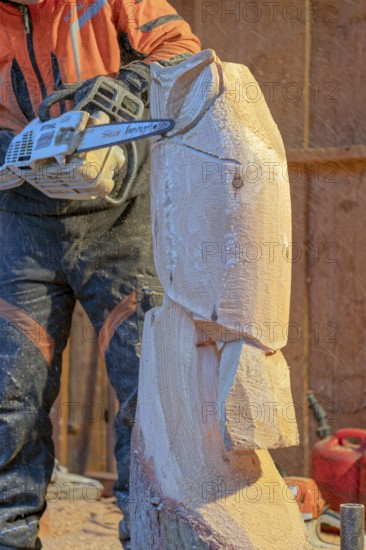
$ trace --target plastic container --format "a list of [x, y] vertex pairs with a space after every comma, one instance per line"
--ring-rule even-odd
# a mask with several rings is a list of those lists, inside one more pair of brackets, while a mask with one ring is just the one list
[[335, 434], [317, 442], [314, 446], [312, 453], [312, 476], [319, 486], [325, 500], [333, 510], [339, 511], [341, 503], [366, 503], [366, 430], [349, 428], [339, 430]]

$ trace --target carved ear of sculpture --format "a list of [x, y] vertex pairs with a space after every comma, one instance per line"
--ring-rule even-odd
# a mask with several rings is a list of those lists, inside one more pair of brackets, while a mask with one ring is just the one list
[[168, 135], [172, 136], [186, 131], [195, 125], [218, 95], [222, 92], [222, 80], [215, 52], [211, 50], [205, 50], [174, 66], [166, 67], [154, 62], [151, 67], [152, 80], [151, 107], [151, 113], [154, 118], [169, 118], [174, 120], [176, 126]]

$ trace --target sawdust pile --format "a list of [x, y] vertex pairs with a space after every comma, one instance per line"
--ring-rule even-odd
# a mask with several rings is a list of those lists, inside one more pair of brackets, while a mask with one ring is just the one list
[[121, 550], [121, 545], [118, 539], [118, 523], [122, 516], [115, 503], [114, 497], [94, 502], [89, 502], [82, 500], [76, 500], [72, 502], [65, 500], [50, 503], [41, 521], [40, 537], [43, 545], [43, 550], [82, 550]]

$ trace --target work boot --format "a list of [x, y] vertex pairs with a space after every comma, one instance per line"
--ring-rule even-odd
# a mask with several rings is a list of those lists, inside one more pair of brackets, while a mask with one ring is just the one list
[[[4, 545], [0, 545], [0, 550], [40, 550], [42, 547], [42, 543], [38, 536], [35, 542], [35, 545], [30, 548], [29, 546], [16, 549], [15, 547], [11, 546]], [[129, 549], [128, 549], [126, 550], [131, 550]]]
[[131, 550], [131, 548], [130, 539], [129, 539], [125, 541], [120, 541], [121, 543], [122, 549], [125, 550]]
[[122, 519], [119, 523], [119, 538], [121, 542], [123, 548], [126, 550], [129, 548], [130, 534], [130, 524], [129, 495], [128, 491], [119, 491], [117, 495], [117, 503], [123, 515]]
[[[70, 473], [68, 469], [60, 464], [58, 460], [55, 458], [54, 467], [50, 483], [47, 489], [47, 494], [48, 498], [67, 500], [71, 502], [75, 500], [81, 500], [93, 498], [94, 501], [100, 500], [104, 489], [102, 484], [97, 480], [80, 475]], [[90, 492], [88, 492], [90, 488], [94, 489]]]
[[119, 539], [122, 541], [126, 541], [130, 539], [130, 516], [128, 508], [127, 510], [122, 510], [123, 515], [123, 519], [119, 522]]
[[129, 516], [127, 519], [125, 515], [124, 515], [123, 519], [119, 522], [119, 538], [121, 541], [125, 541], [130, 539], [130, 521]]

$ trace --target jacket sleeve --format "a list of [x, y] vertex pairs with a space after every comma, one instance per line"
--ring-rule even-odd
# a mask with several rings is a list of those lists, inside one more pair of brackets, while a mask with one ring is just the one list
[[129, 44], [132, 50], [139, 54], [146, 64], [163, 59], [168, 59], [186, 52], [190, 54], [198, 53], [201, 48], [200, 40], [193, 34], [189, 25], [166, 0], [143, 0], [131, 2], [131, 0], [116, 0], [117, 18], [117, 30], [127, 35]]
[[189, 25], [166, 0], [121, 0], [117, 0], [114, 6], [115, 12], [116, 29], [119, 33], [119, 38], [121, 53], [121, 69], [116, 78], [124, 82], [132, 92], [139, 96], [144, 102], [146, 106], [149, 102], [148, 91], [151, 80], [149, 64], [156, 60], [164, 64], [174, 64], [180, 62], [201, 50], [200, 40], [193, 34]]

